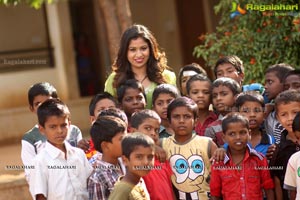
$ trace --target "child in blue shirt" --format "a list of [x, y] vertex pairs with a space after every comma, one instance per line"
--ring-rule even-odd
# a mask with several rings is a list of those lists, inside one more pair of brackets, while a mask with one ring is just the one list
[[241, 93], [237, 97], [236, 102], [236, 106], [240, 114], [244, 116], [249, 120], [249, 124], [251, 139], [249, 142], [252, 148], [261, 153], [265, 156], [269, 147], [269, 146], [275, 143], [275, 139], [272, 135], [268, 134], [264, 131], [262, 126], [264, 121], [264, 100], [263, 96], [258, 93], [254, 91], [249, 91]]

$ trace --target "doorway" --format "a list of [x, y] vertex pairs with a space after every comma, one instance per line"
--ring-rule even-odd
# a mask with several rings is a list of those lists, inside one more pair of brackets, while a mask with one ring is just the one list
[[108, 52], [105, 52], [105, 48], [101, 48], [100, 43], [104, 45], [104, 40], [100, 40], [103, 36], [99, 37], [98, 27], [105, 28], [104, 23], [103, 25], [95, 18], [97, 17], [95, 11], [95, 2], [97, 1], [91, 0], [69, 0], [69, 5], [71, 17], [73, 35], [74, 45], [74, 49], [76, 54], [77, 74], [78, 84], [79, 82], [80, 94], [82, 96], [90, 96], [94, 95], [99, 92], [103, 91], [104, 87], [105, 77], [105, 66], [111, 63], [105, 64], [107, 61], [106, 57]]

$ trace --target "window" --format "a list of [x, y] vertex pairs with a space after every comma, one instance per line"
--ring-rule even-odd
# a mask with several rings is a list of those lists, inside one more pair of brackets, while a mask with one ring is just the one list
[[12, 6], [8, 7], [1, 5], [0, 8], [0, 25], [1, 29], [0, 34], [0, 72], [7, 72], [19, 70], [24, 70], [43, 67], [50, 67], [54, 66], [53, 51], [49, 35], [46, 11], [45, 6], [38, 10], [31, 8], [27, 5]]

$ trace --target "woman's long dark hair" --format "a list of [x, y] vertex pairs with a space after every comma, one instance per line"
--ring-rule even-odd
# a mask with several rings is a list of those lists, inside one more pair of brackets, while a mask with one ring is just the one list
[[147, 75], [150, 81], [154, 82], [158, 84], [167, 83], [161, 73], [167, 68], [167, 60], [164, 52], [159, 49], [159, 46], [155, 38], [151, 32], [145, 26], [141, 25], [133, 25], [126, 30], [123, 34], [120, 43], [120, 45], [117, 57], [111, 69], [116, 73], [115, 79], [114, 77], [113, 88], [117, 88], [125, 82], [126, 80], [135, 78], [129, 62], [127, 58], [128, 47], [131, 40], [139, 38], [143, 38], [146, 43], [148, 44], [150, 53], [149, 58], [147, 62]]

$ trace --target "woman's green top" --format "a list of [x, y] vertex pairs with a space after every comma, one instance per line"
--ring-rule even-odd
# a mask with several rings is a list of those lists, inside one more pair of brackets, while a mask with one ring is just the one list
[[[116, 90], [117, 89], [113, 87], [113, 84], [114, 78], [116, 74], [115, 72], [112, 72], [107, 79], [105, 83], [105, 86], [104, 91], [105, 91], [109, 93], [113, 96], [116, 97], [117, 95]], [[152, 107], [152, 95], [154, 90], [157, 86], [157, 84], [153, 82], [151, 82], [151, 84], [146, 88], [144, 88], [146, 96], [147, 105], [146, 107], [147, 109], [151, 109]], [[176, 76], [174, 72], [168, 70], [164, 70], [162, 74], [166, 81], [166, 83], [176, 86]]]

